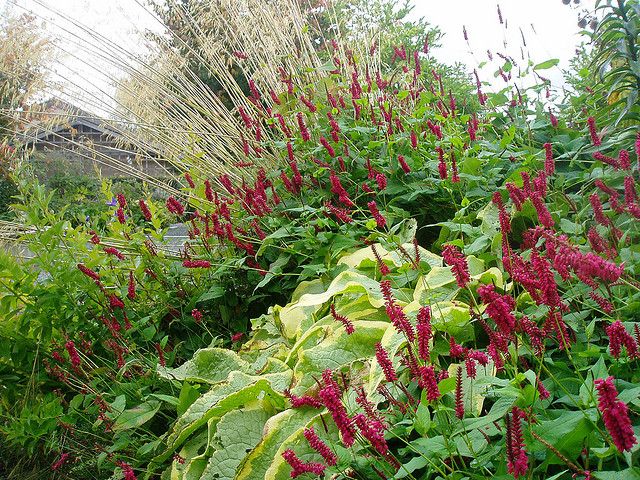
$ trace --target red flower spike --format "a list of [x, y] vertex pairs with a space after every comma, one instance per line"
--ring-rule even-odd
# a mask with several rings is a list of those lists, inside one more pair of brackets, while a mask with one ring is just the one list
[[114, 256], [120, 260], [124, 260], [125, 258], [124, 256], [117, 248], [113, 247], [106, 247], [102, 250], [108, 255]]
[[193, 309], [191, 313], [192, 317], [194, 318], [195, 322], [199, 324], [201, 323], [203, 318], [203, 314], [197, 309]]
[[411, 172], [411, 170], [409, 166], [406, 162], [405, 158], [401, 155], [398, 156], [398, 161], [401, 167], [405, 174], [407, 174]]
[[84, 265], [82, 264], [77, 264], [77, 268], [84, 274], [95, 281], [95, 282], [99, 282], [100, 278], [100, 275], [96, 272], [90, 269]]
[[351, 335], [354, 331], [354, 327], [352, 322], [345, 316], [337, 313], [335, 308], [335, 304], [331, 303], [330, 310], [332, 316], [335, 320], [340, 322], [344, 325], [347, 335]]
[[427, 399], [431, 402], [435, 401], [439, 399], [441, 395], [439, 391], [435, 374], [434, 367], [430, 365], [420, 367], [420, 374], [421, 372], [420, 381], [421, 387], [425, 389], [426, 393]]
[[465, 414], [463, 398], [462, 383], [462, 369], [459, 365], [456, 371], [455, 403], [455, 414], [458, 419], [463, 419]]
[[521, 422], [524, 417], [524, 413], [517, 407], [513, 407], [510, 420], [507, 416], [507, 462], [508, 472], [518, 478], [527, 474], [528, 468], [528, 458], [526, 452], [523, 438]]
[[372, 200], [372, 201], [368, 202], [367, 205], [372, 215], [376, 222], [378, 228], [382, 229], [384, 228], [386, 224], [386, 220], [380, 213], [377, 207], [377, 206], [376, 202]]
[[328, 445], [320, 439], [316, 433], [313, 428], [306, 428], [303, 433], [308, 442], [312, 449], [313, 449], [321, 455], [325, 461], [329, 466], [335, 466], [337, 463], [337, 457], [334, 452], [330, 449]]
[[138, 203], [139, 203], [139, 207], [146, 221], [151, 221], [152, 219], [152, 214], [144, 200], [140, 199]]
[[460, 288], [464, 288], [468, 285], [470, 278], [466, 259], [460, 250], [455, 246], [451, 244], [446, 244], [442, 250], [442, 255], [445, 263], [450, 266], [455, 277], [457, 283]]
[[593, 146], [599, 146], [601, 145], [601, 141], [597, 133], [596, 129], [596, 125], [594, 117], [589, 117], [587, 121], [589, 132]]
[[169, 212], [179, 216], [184, 214], [184, 206], [177, 200], [172, 196], [171, 196], [167, 199], [166, 204], [166, 206]]
[[397, 375], [394, 368], [391, 360], [387, 352], [379, 341], [376, 345], [376, 359], [382, 370], [384, 374], [387, 381], [391, 383], [398, 380]]
[[136, 297], [136, 291], [135, 280], [133, 271], [130, 271], [129, 274], [128, 291], [127, 296], [130, 300], [134, 300]]
[[380, 421], [373, 419], [368, 419], [364, 414], [358, 414], [353, 418], [356, 424], [361, 433], [371, 444], [374, 449], [380, 454], [384, 456], [388, 455], [389, 449], [384, 436], [384, 426]]
[[375, 179], [377, 183], [379, 190], [381, 191], [385, 189], [387, 185], [387, 180], [385, 175], [381, 173], [377, 173], [376, 175], [375, 173]]
[[378, 251], [377, 250], [375, 245], [371, 245], [372, 251], [377, 263], [377, 265], [379, 269], [382, 276], [388, 275], [390, 272], [389, 268], [383, 261]]
[[186, 268], [209, 268], [211, 267], [211, 263], [209, 261], [205, 260], [184, 260], [182, 264]]
[[626, 330], [623, 324], [618, 319], [606, 328], [606, 332], [609, 338], [609, 348], [611, 355], [617, 359], [620, 357], [622, 345], [626, 348], [627, 354], [631, 359], [640, 358], [640, 353], [638, 350], [638, 346], [635, 340]]
[[429, 306], [421, 307], [417, 315], [417, 326], [418, 352], [419, 358], [427, 363], [430, 359], [430, 349], [429, 344], [433, 334], [431, 326], [431, 310]]
[[555, 162], [553, 156], [552, 146], [549, 142], [544, 144], [545, 154], [545, 172], [547, 176], [553, 175], [555, 171]]
[[355, 431], [344, 406], [341, 400], [341, 393], [338, 386], [333, 379], [333, 373], [329, 370], [324, 370], [323, 375], [324, 387], [320, 389], [318, 394], [323, 403], [330, 413], [336, 425], [342, 436], [342, 441], [346, 447], [352, 446], [355, 441]]
[[495, 292], [495, 287], [492, 285], [484, 285], [479, 287], [477, 291], [483, 303], [487, 304], [486, 312], [490, 318], [494, 321], [503, 335], [508, 336], [514, 331], [516, 324], [516, 319], [512, 312], [515, 307], [515, 301], [511, 296], [505, 295], [501, 295]]
[[284, 395], [288, 398], [291, 403], [292, 408], [296, 408], [309, 407], [318, 409], [322, 409], [324, 407], [323, 403], [319, 400], [315, 398], [308, 395], [298, 396], [291, 394], [289, 390], [285, 390]]
[[598, 394], [598, 403], [603, 419], [605, 426], [610, 434], [617, 449], [622, 452], [631, 450], [637, 442], [631, 422], [627, 405], [618, 399], [618, 393], [613, 382], [614, 378], [610, 376], [606, 379], [596, 379], [595, 384]]

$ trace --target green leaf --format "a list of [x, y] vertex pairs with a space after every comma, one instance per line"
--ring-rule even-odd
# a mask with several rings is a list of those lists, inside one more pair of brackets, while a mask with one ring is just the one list
[[263, 408], [254, 408], [252, 409], [243, 409], [232, 411], [222, 416], [216, 426], [215, 440], [219, 447], [211, 456], [200, 480], [230, 480], [234, 478], [237, 468], [248, 453], [255, 448], [262, 438], [263, 429], [265, 424], [272, 414]]
[[112, 428], [114, 432], [137, 428], [153, 418], [159, 409], [161, 404], [159, 401], [151, 400], [139, 405], [131, 409], [125, 411], [117, 417]]
[[259, 444], [246, 456], [237, 472], [235, 480], [277, 480], [273, 477], [270, 478], [266, 477], [266, 473], [270, 467], [281, 445], [285, 443], [288, 438], [314, 417], [318, 415], [318, 411], [313, 409], [289, 409], [270, 418], [265, 424], [263, 437]]
[[226, 293], [225, 288], [219, 285], [213, 285], [208, 291], [204, 293], [198, 298], [197, 302], [202, 302], [223, 297]]
[[173, 380], [210, 383], [211, 384], [221, 382], [226, 380], [228, 375], [233, 371], [242, 371], [248, 373], [249, 369], [249, 364], [243, 360], [234, 352], [230, 350], [219, 348], [207, 348], [198, 350], [195, 354], [193, 358], [177, 368], [161, 367], [158, 368], [158, 374], [163, 378]]
[[549, 59], [549, 60], [542, 62], [538, 64], [533, 67], [534, 70], [542, 70], [551, 68], [559, 64], [559, 59]]

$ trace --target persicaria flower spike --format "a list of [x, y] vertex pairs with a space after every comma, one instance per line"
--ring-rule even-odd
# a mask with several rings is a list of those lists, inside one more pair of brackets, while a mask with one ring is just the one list
[[589, 117], [587, 121], [589, 132], [592, 142], [593, 146], [599, 146], [601, 145], [601, 141], [597, 133], [596, 129], [596, 125], [594, 117]]
[[422, 306], [417, 315], [417, 327], [418, 353], [421, 360], [428, 362], [430, 357], [430, 348], [429, 343], [432, 337], [431, 318], [431, 310], [429, 306]]
[[377, 206], [376, 202], [372, 200], [372, 201], [368, 202], [367, 205], [370, 211], [376, 222], [377, 226], [377, 227], [381, 229], [385, 227], [386, 223], [386, 219], [382, 216], [377, 207]]
[[388, 382], [394, 382], [398, 380], [398, 378], [389, 355], [380, 342], [376, 343], [376, 359], [382, 370]]
[[596, 379], [595, 384], [598, 394], [598, 403], [603, 419], [606, 428], [612, 438], [614, 444], [619, 451], [622, 452], [631, 450], [637, 442], [629, 415], [628, 408], [626, 404], [618, 399], [618, 393], [613, 382], [614, 378], [610, 376], [606, 379]]
[[350, 447], [355, 442], [355, 432], [351, 420], [348, 416], [347, 412], [341, 400], [341, 393], [339, 387], [333, 379], [333, 374], [331, 370], [325, 370], [322, 375], [324, 383], [318, 394], [325, 406], [329, 411], [336, 425], [342, 436], [342, 440], [345, 446]]
[[320, 454], [328, 465], [332, 466], [336, 465], [337, 461], [337, 457], [327, 444], [320, 439], [316, 433], [313, 428], [306, 428], [303, 433], [309, 444], [314, 450]]
[[146, 221], [151, 221], [152, 219], [152, 215], [150, 210], [148, 206], [144, 200], [140, 198], [139, 203], [139, 207]]
[[620, 357], [622, 345], [626, 348], [627, 354], [631, 359], [640, 358], [640, 353], [638, 350], [638, 346], [634, 338], [629, 334], [620, 320], [617, 320], [606, 328], [606, 332], [609, 338], [609, 348], [610, 352], [616, 359]]
[[287, 449], [281, 454], [287, 463], [291, 466], [292, 470], [290, 474], [291, 478], [295, 478], [306, 473], [312, 473], [316, 475], [320, 475], [324, 474], [325, 466], [316, 462], [304, 462], [297, 456], [293, 450]]
[[330, 310], [332, 316], [335, 320], [340, 322], [344, 325], [347, 335], [351, 335], [354, 331], [354, 327], [352, 322], [345, 316], [337, 313], [335, 308], [335, 304], [331, 303]]
[[455, 246], [451, 244], [446, 244], [442, 250], [442, 255], [445, 263], [451, 267], [457, 283], [460, 288], [465, 288], [468, 284], [470, 280], [470, 276], [466, 259], [460, 250]]
[[527, 474], [528, 468], [528, 458], [526, 452], [523, 438], [521, 422], [524, 417], [524, 412], [517, 407], [513, 407], [511, 417], [507, 416], [507, 436], [506, 440], [507, 446], [507, 462], [508, 472], [518, 478]]

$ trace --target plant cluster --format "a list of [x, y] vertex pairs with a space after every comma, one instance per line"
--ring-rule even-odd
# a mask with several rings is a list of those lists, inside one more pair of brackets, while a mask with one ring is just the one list
[[[227, 161], [230, 167], [216, 178], [190, 168], [162, 205], [135, 191], [126, 193], [104, 186], [109, 209], [75, 224], [50, 208], [51, 194], [33, 182], [22, 180], [19, 212], [32, 230], [25, 236], [34, 259], [22, 263], [5, 254], [0, 259], [1, 370], [3, 379], [0, 428], [5, 442], [33, 453], [42, 449], [53, 455], [49, 469], [66, 478], [90, 477], [191, 479], [380, 478], [636, 478], [640, 424], [640, 344], [639, 223], [640, 135], [636, 125], [620, 126], [615, 119], [582, 112], [568, 120], [545, 109], [536, 97], [546, 86], [487, 94], [477, 72], [465, 82], [448, 79], [430, 57], [428, 43], [391, 45], [387, 64], [380, 64], [377, 43], [353, 51], [337, 41], [326, 41], [330, 59], [317, 82], [299, 86], [303, 73], [279, 66], [279, 90], [248, 77], [249, 102], [237, 109], [242, 157]], [[165, 242], [167, 222], [186, 224], [190, 240], [177, 246]], [[506, 57], [498, 73], [508, 83], [514, 62]], [[531, 67], [535, 73], [556, 64], [551, 60]], [[241, 52], [233, 52], [237, 63], [251, 60]], [[262, 160], [276, 158], [268, 168]]]

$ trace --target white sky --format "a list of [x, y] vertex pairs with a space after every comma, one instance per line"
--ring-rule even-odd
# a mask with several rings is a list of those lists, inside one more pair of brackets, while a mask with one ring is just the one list
[[[498, 65], [496, 52], [510, 54], [519, 65], [526, 64], [521, 59], [522, 29], [527, 45], [524, 49], [525, 59], [528, 55], [535, 64], [551, 58], [560, 58], [560, 66], [539, 72], [544, 76], [550, 78], [555, 86], [562, 86], [562, 69], [569, 67], [568, 63], [581, 39], [578, 34], [578, 13], [587, 8], [592, 11], [595, 0], [581, 0], [580, 5], [563, 5], [562, 0], [500, 0], [500, 6], [506, 25], [501, 25], [498, 20], [496, 0], [413, 0], [415, 17], [423, 16], [430, 23], [439, 27], [445, 33], [441, 48], [435, 52], [437, 58], [448, 63], [463, 62], [472, 68], [487, 60], [487, 48], [494, 54], [494, 63], [481, 70], [481, 80], [490, 81], [498, 88], [505, 85], [499, 78], [494, 80], [493, 75]], [[64, 13], [65, 17], [75, 19], [89, 28], [116, 42], [126, 50], [134, 52], [140, 51], [139, 39], [135, 33], [141, 29], [152, 28], [157, 24], [139, 4], [145, 0], [0, 0], [0, 16], [6, 13], [8, 6], [14, 4], [34, 11], [37, 15], [57, 24], [70, 25], [47, 8]], [[75, 78], [82, 78], [88, 84], [93, 84], [95, 94], [100, 95], [99, 90], [109, 90], [107, 79], [101, 71], [91, 70], [81, 62], [68, 60], [62, 63], [75, 70], [80, 70], [74, 75], [57, 72]], [[76, 54], [86, 59], [88, 54], [76, 51], [67, 45], [70, 50], [65, 56]], [[469, 43], [465, 42], [462, 31], [463, 25], [467, 28]], [[20, 13], [20, 7], [13, 10]]]

